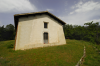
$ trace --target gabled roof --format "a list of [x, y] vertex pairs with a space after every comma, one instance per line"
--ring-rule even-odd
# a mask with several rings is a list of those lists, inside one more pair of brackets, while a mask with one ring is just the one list
[[43, 12], [38, 12], [28, 13], [16, 14], [14, 16], [15, 27], [15, 31], [17, 29], [18, 21], [19, 18], [22, 17], [33, 16], [37, 15], [46, 14], [53, 18], [63, 25], [66, 24], [66, 23], [54, 15], [47, 11], [41, 11]]

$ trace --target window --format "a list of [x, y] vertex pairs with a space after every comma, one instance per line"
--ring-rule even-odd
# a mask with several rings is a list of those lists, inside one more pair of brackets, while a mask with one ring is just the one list
[[47, 24], [49, 23], [44, 23], [44, 28], [47, 28]]
[[44, 44], [48, 44], [48, 33], [46, 32], [43, 33], [44, 40]]

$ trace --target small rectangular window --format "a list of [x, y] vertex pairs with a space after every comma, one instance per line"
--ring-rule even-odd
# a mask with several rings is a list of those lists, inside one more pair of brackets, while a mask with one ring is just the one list
[[44, 23], [44, 28], [47, 28], [47, 24], [49, 23]]
[[44, 39], [44, 44], [48, 44], [48, 33], [46, 32], [45, 31], [43, 35]]

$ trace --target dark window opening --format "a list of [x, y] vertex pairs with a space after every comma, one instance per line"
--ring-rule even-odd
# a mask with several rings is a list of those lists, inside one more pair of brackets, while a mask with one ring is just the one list
[[47, 23], [44, 23], [44, 28], [47, 28]]
[[45, 31], [43, 37], [44, 35], [44, 44], [48, 44], [48, 33], [46, 32]]

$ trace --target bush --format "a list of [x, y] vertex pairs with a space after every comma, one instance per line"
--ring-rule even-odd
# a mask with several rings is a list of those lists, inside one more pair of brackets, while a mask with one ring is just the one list
[[95, 41], [99, 46], [100, 43], [100, 38], [97, 39], [96, 37]]

